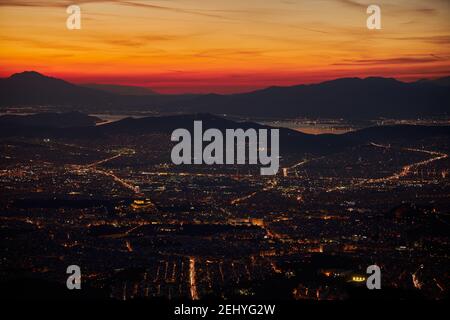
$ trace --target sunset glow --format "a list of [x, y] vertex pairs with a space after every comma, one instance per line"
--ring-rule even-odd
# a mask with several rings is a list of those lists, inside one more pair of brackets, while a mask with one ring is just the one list
[[76, 83], [107, 83], [146, 86], [162, 93], [207, 92], [227, 93], [248, 91], [273, 85], [289, 85], [315, 82], [342, 77], [386, 76], [411, 81], [422, 78], [437, 78], [450, 74], [450, 2], [445, 0], [428, 0], [377, 1], [382, 11], [382, 30], [370, 30], [366, 29], [366, 8], [373, 1], [353, 0], [270, 0], [266, 1], [252, 0], [203, 1], [185, 0], [157, 1], [83, 0], [75, 1], [81, 8], [82, 30], [70, 30], [66, 29], [67, 7], [72, 1], [56, 1], [0, 0], [0, 77], [27, 70], [33, 70]]

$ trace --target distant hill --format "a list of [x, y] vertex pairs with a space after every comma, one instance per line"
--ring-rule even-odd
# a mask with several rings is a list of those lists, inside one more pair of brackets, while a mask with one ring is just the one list
[[120, 110], [125, 112], [131, 108], [138, 107], [136, 108], [144, 107], [148, 110], [153, 110], [162, 105], [182, 99], [192, 98], [188, 95], [133, 95], [129, 96], [76, 85], [60, 79], [49, 77], [33, 71], [25, 71], [25, 72], [14, 74], [7, 78], [0, 79], [0, 106], [61, 106], [66, 110], [95, 112], [109, 110]]
[[220, 114], [266, 117], [304, 117], [354, 118], [365, 119], [381, 117], [410, 118], [424, 116], [450, 114], [450, 91], [446, 87], [430, 82], [405, 83], [394, 79], [386, 78], [344, 78], [316, 84], [285, 87], [273, 87], [248, 93], [228, 95], [218, 95], [214, 94], [202, 96], [180, 103], [175, 106], [165, 106], [168, 110], [172, 109], [190, 112], [206, 112]]
[[[178, 128], [185, 128], [193, 132], [193, 120], [201, 120], [203, 124], [203, 130], [210, 128], [216, 128], [220, 130], [241, 128], [270, 129], [271, 127], [249, 122], [237, 122], [209, 114], [191, 114], [187, 115], [167, 116], [163, 117], [129, 118], [99, 126], [55, 128], [51, 126], [43, 127], [37, 127], [22, 123], [10, 124], [0, 126], [0, 138], [17, 136], [47, 138], [92, 139], [108, 139], [113, 136], [124, 135], [140, 137], [145, 134], [160, 133], [167, 135], [168, 142], [171, 132]], [[291, 154], [303, 154], [307, 153], [321, 155], [336, 152], [345, 148], [372, 142], [385, 143], [390, 143], [394, 141], [414, 141], [431, 137], [443, 137], [450, 140], [450, 126], [429, 126], [399, 125], [397, 126], [385, 126], [373, 127], [340, 135], [325, 134], [319, 135], [310, 135], [286, 128], [280, 128], [280, 151], [282, 155]]]
[[426, 83], [447, 87], [450, 87], [450, 75], [449, 77], [445, 77], [431, 80], [427, 79], [420, 80], [417, 82]]
[[70, 112], [66, 113], [43, 113], [28, 115], [6, 115], [0, 116], [0, 126], [13, 126], [15, 125], [20, 126], [43, 127], [53, 127], [57, 128], [74, 127], [78, 127], [93, 126], [102, 121], [101, 119], [78, 112]]
[[134, 86], [117, 85], [111, 84], [82, 84], [81, 86], [89, 88], [103, 91], [115, 94], [124, 95], [132, 95], [139, 96], [154, 95], [159, 94], [154, 91], [146, 87]]
[[[431, 137], [443, 136], [450, 140], [450, 126], [430, 126], [408, 125], [392, 125], [390, 126], [377, 126], [337, 135], [329, 134], [322, 134], [318, 135], [306, 134], [292, 129], [284, 128], [278, 128], [280, 131], [280, 150], [284, 149], [290, 152], [308, 152], [321, 154], [336, 151], [346, 147], [374, 142], [383, 143], [389, 143], [397, 141], [415, 141]], [[128, 118], [96, 127], [96, 135], [106, 136], [119, 134], [138, 135], [149, 133], [165, 133], [169, 135], [177, 128], [186, 128], [193, 133], [193, 122], [196, 120], [201, 120], [203, 125], [203, 131], [212, 128], [217, 128], [223, 132], [227, 129], [234, 129], [241, 128], [245, 130], [249, 128], [260, 129], [270, 129], [275, 127], [267, 126], [252, 122], [238, 122], [230, 120], [217, 116], [209, 114], [188, 114], [174, 116], [135, 118]]]
[[30, 71], [15, 74], [5, 79], [0, 79], [0, 101], [2, 105], [71, 105], [75, 106], [80, 105], [85, 105], [108, 104], [108, 101], [112, 100], [112, 96], [108, 93], [88, 88], [77, 86], [60, 79], [45, 76], [36, 72]]
[[[131, 109], [143, 111], [156, 111], [162, 113], [198, 113], [225, 114], [249, 117], [276, 117], [281, 118], [300, 117], [325, 118], [370, 119], [383, 117], [390, 118], [410, 118], [449, 115], [450, 109], [450, 91], [446, 85], [448, 78], [407, 83], [389, 78], [344, 78], [316, 84], [285, 87], [272, 87], [248, 93], [225, 95], [212, 94], [204, 95], [135, 95], [143, 91], [134, 87], [111, 86], [91, 88], [75, 85], [59, 79], [48, 77], [32, 71], [15, 74], [8, 78], [0, 80], [0, 106], [37, 105], [65, 106], [67, 110], [82, 110], [86, 112], [95, 112], [107, 110], [118, 110], [125, 112]], [[134, 92], [134, 95], [124, 95], [124, 92]]]

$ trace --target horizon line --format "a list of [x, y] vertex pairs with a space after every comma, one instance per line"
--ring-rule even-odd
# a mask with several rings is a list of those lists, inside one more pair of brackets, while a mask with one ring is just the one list
[[[378, 75], [354, 76], [332, 77], [321, 80], [309, 82], [308, 81], [284, 85], [275, 84], [263, 86], [257, 86], [253, 89], [245, 90], [245, 87], [242, 87], [242, 91], [236, 91], [225, 93], [210, 91], [212, 92], [179, 92], [181, 93], [174, 92], [170, 93], [161, 92], [151, 86], [129, 84], [118, 82], [104, 82], [100, 81], [94, 82], [84, 82], [67, 80], [65, 77], [56, 76], [48, 73], [44, 73], [34, 70], [25, 70], [12, 73], [8, 76], [1, 77], [0, 79], [8, 79], [16, 75], [27, 73], [34, 73], [44, 77], [61, 80], [74, 85], [85, 87], [88, 85], [98, 85], [141, 88], [153, 91], [156, 95], [219, 95], [224, 96], [250, 93], [275, 88], [289, 88], [299, 86], [317, 85], [338, 80], [351, 79], [357, 79], [361, 80], [372, 79], [389, 79], [404, 83], [413, 83], [421, 81], [434, 81], [450, 77], [450, 73], [446, 75], [426, 78], [419, 78], [408, 81], [391, 76], [391, 77]], [[105, 90], [93, 88], [94, 90], [105, 91]], [[223, 83], [221, 86], [224, 87]]]

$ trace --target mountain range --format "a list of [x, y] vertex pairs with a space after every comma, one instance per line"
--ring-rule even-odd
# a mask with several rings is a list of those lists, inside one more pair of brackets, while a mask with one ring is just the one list
[[157, 93], [149, 88], [137, 86], [120, 85], [108, 84], [99, 84], [92, 83], [88, 84], [82, 84], [81, 86], [102, 91], [120, 95], [133, 95], [137, 96], [156, 95]]
[[8, 126], [12, 127], [16, 126], [41, 127], [68, 128], [66, 127], [84, 127], [93, 126], [99, 123], [103, 122], [103, 120], [97, 117], [91, 116], [75, 111], [76, 112], [58, 113], [48, 112], [35, 114], [25, 115], [7, 114], [0, 117], [0, 126]]
[[147, 91], [142, 88], [105, 85], [76, 85], [57, 78], [48, 77], [33, 71], [25, 71], [0, 80], [0, 106], [52, 106], [61, 107], [61, 110], [81, 110], [90, 112], [139, 110], [162, 113], [199, 113], [224, 114], [248, 117], [267, 117], [290, 118], [300, 117], [327, 118], [370, 119], [382, 117], [397, 118], [411, 118], [448, 115], [450, 103], [450, 77], [433, 80], [422, 80], [410, 83], [403, 82], [390, 78], [344, 78], [315, 84], [284, 87], [272, 87], [247, 93], [224, 95], [215, 94], [199, 95], [169, 95], [155, 94], [152, 90]]
[[[136, 88], [124, 88], [120, 86], [112, 88], [107, 85], [76, 85], [60, 79], [49, 77], [33, 71], [26, 71], [21, 73], [17, 73], [7, 78], [0, 79], [0, 106], [50, 106], [59, 107], [59, 111], [76, 111], [80, 110], [92, 112], [100, 112], [110, 110], [121, 110], [126, 111], [130, 108], [137, 107], [146, 108], [150, 111], [165, 104], [183, 99], [187, 99], [191, 95], [157, 95], [153, 94], [147, 95], [125, 95], [123, 91], [126, 90], [136, 92]], [[117, 90], [121, 91], [120, 95]]]
[[[194, 120], [202, 120], [203, 129], [216, 128], [223, 132], [227, 129], [272, 129], [272, 127], [250, 122], [238, 122], [209, 114], [195, 114], [137, 118], [126, 118], [121, 120], [100, 125], [79, 125], [82, 114], [73, 117], [72, 113], [51, 114], [47, 113], [32, 117], [22, 115], [23, 121], [16, 118], [12, 121], [6, 116], [0, 116], [0, 138], [8, 139], [13, 137], [71, 139], [81, 140], [85, 139], [102, 141], [117, 136], [125, 136], [138, 138], [147, 134], [161, 134], [168, 137], [166, 142], [170, 142], [170, 135], [176, 128], [185, 128], [192, 132]], [[443, 138], [447, 142], [450, 138], [450, 126], [394, 125], [396, 126], [378, 126], [338, 135], [328, 134], [315, 135], [307, 134], [287, 128], [280, 128], [280, 149], [282, 155], [291, 154], [308, 154], [323, 155], [342, 150], [349, 147], [375, 142], [386, 144], [402, 141], [412, 142], [433, 137]], [[65, 127], [52, 125], [59, 120]], [[86, 118], [92, 122], [91, 118]]]
[[376, 78], [372, 77], [367, 79], [351, 78], [346, 78], [329, 81], [317, 84], [286, 87], [271, 87], [266, 89], [248, 93], [229, 95], [209, 95], [197, 97], [183, 103], [183, 110], [187, 112], [204, 112], [234, 114], [246, 116], [275, 117], [296, 117], [300, 116], [326, 118], [374, 118], [378, 117], [409, 118], [424, 116], [449, 114], [450, 108], [450, 91], [448, 86], [441, 85], [442, 81], [424, 81], [408, 83], [389, 78]]

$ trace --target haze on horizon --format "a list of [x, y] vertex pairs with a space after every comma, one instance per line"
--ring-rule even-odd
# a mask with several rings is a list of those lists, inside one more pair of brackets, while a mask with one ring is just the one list
[[450, 2], [446, 0], [430, 0], [426, 2], [418, 0], [376, 1], [382, 11], [382, 30], [367, 30], [366, 25], [366, 7], [374, 1], [358, 0], [269, 0], [264, 2], [255, 0], [204, 1], [186, 0], [144, 1], [100, 0], [84, 0], [74, 1], [81, 7], [82, 30], [66, 30], [67, 8], [73, 1], [51, 0], [0, 0], [0, 77], [27, 70], [33, 70], [76, 83], [101, 83], [145, 86], [162, 93], [199, 93], [214, 92], [221, 93], [242, 92], [274, 85], [289, 85], [318, 82], [341, 77], [361, 77], [374, 76], [393, 77], [405, 81], [412, 81], [423, 78], [436, 78], [450, 74]]

